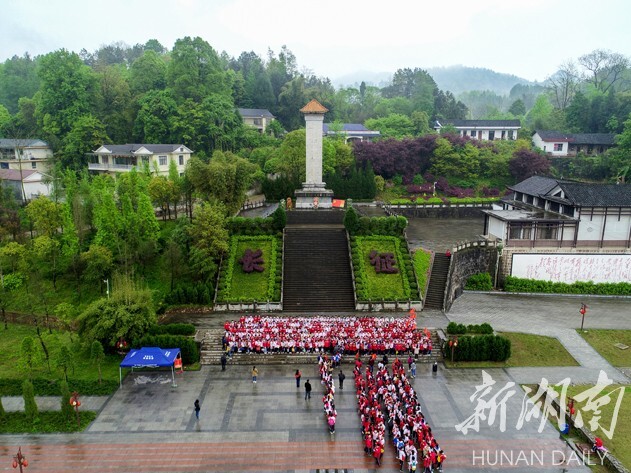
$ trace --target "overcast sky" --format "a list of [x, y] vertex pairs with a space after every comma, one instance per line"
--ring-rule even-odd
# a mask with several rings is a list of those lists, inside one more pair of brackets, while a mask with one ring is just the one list
[[265, 58], [268, 47], [277, 52], [284, 44], [295, 54], [299, 67], [333, 79], [358, 71], [393, 72], [402, 67], [430, 67], [460, 64], [509, 73], [531, 80], [542, 80], [554, 72], [561, 63], [599, 48], [609, 49], [631, 57], [631, 1], [627, 0], [408, 0], [320, 0], [316, 1], [286, 0], [1, 0], [2, 20], [0, 24], [0, 61], [26, 52], [37, 55], [63, 48], [77, 52], [84, 48], [91, 52], [104, 45], [119, 41], [132, 45], [154, 38], [170, 49], [177, 38], [200, 36], [219, 52], [224, 51], [236, 57], [243, 51], [254, 51]]

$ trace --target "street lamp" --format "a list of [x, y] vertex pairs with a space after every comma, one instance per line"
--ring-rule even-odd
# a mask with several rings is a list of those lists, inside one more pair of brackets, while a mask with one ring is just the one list
[[81, 404], [80, 400], [79, 402], [79, 396], [77, 391], [73, 392], [69, 402], [70, 402], [70, 405], [74, 407], [76, 412], [77, 422], [79, 429], [80, 427], [80, 421], [79, 408]]
[[106, 279], [102, 281], [105, 282], [106, 282], [106, 291], [107, 297], [109, 300], [110, 295], [109, 286], [109, 279]]
[[449, 341], [449, 345], [451, 349], [451, 361], [453, 364], [454, 360], [454, 351], [458, 344], [458, 339], [456, 338], [454, 339]]
[[19, 465], [20, 473], [23, 473], [23, 468], [29, 467], [28, 466], [28, 462], [24, 455], [21, 452], [21, 448], [20, 446], [17, 453], [14, 457], [14, 460], [12, 466], [15, 470]]
[[582, 303], [579, 312], [580, 312], [582, 316], [581, 327], [581, 332], [583, 329], [585, 315], [587, 311], [588, 307], [585, 303]]

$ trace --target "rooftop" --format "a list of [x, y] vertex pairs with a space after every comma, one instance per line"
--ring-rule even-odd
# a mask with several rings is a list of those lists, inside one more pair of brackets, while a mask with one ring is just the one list
[[262, 118], [260, 117], [269, 118], [275, 118], [268, 109], [263, 109], [237, 108], [238, 112], [242, 117], [253, 118]]
[[456, 127], [515, 127], [520, 128], [521, 126], [520, 120], [517, 119], [513, 120], [474, 120], [446, 119], [444, 120], [437, 120], [436, 124], [439, 127], [449, 125]]
[[[177, 148], [184, 147], [189, 152], [191, 151], [182, 144], [123, 144], [121, 145], [104, 145], [93, 152], [95, 153], [103, 148], [107, 149], [111, 154], [118, 155], [126, 155], [131, 156], [136, 154], [139, 149], [144, 148], [153, 153], [169, 153], [176, 152]], [[106, 153], [105, 151], [101, 151], [101, 153]]]
[[300, 110], [301, 113], [310, 114], [323, 114], [329, 111], [328, 109], [319, 103], [316, 99], [313, 99]]
[[535, 133], [539, 135], [543, 141], [550, 142], [556, 141], [557, 142], [567, 142], [575, 144], [594, 145], [609, 145], [611, 146], [615, 144], [615, 135], [608, 133], [583, 133], [579, 134], [571, 133], [566, 133], [550, 130], [536, 130]]

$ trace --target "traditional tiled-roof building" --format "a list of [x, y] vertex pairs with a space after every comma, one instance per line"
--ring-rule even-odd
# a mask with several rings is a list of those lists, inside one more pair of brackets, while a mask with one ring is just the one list
[[536, 130], [532, 137], [533, 145], [542, 150], [552, 157], [564, 157], [575, 156], [579, 153], [587, 155], [596, 155], [601, 154], [611, 147], [615, 146], [615, 135], [607, 133], [565, 133], [556, 131]]
[[159, 175], [168, 175], [170, 162], [174, 160], [179, 174], [182, 175], [193, 151], [182, 144], [125, 144], [123, 145], [104, 145], [92, 152], [88, 166], [89, 170], [98, 173], [109, 173], [128, 172], [134, 168], [140, 170], [147, 165], [150, 171]]
[[437, 120], [433, 128], [440, 133], [441, 129], [446, 126], [451, 126], [457, 129], [461, 136], [467, 136], [474, 139], [494, 141], [495, 140], [516, 140], [518, 131], [521, 127], [520, 120]]

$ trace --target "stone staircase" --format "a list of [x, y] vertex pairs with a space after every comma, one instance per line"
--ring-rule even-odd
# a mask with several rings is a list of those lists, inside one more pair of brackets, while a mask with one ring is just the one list
[[337, 211], [293, 211], [288, 213], [288, 224], [285, 230], [283, 284], [283, 312], [346, 312], [355, 310], [354, 293], [346, 233], [340, 222], [344, 213]]
[[[293, 353], [289, 354], [283, 353], [264, 354], [256, 353], [236, 353], [229, 360], [229, 364], [238, 365], [265, 365], [288, 364], [305, 365], [317, 363], [317, 354], [313, 353]], [[201, 340], [201, 358], [200, 360], [202, 365], [220, 365], [220, 360], [222, 352], [222, 345], [221, 341], [224, 331], [223, 329], [203, 329], [198, 334], [198, 339]], [[442, 362], [443, 358], [440, 352], [440, 342], [435, 330], [430, 330], [431, 334], [433, 350], [431, 355], [420, 355], [416, 361], [417, 365], [421, 363], [427, 363]], [[342, 362], [345, 365], [353, 366], [354, 362], [354, 355], [347, 355], [343, 357]], [[408, 355], [401, 355], [401, 359], [405, 364]], [[394, 355], [388, 355], [390, 361], [394, 360]], [[361, 360], [366, 361], [366, 356], [364, 355]], [[378, 359], [381, 359], [381, 355], [378, 355]]]
[[444, 296], [445, 288], [447, 280], [450, 262], [450, 258], [442, 253], [435, 253], [428, 287], [424, 305], [424, 308], [443, 310]]

